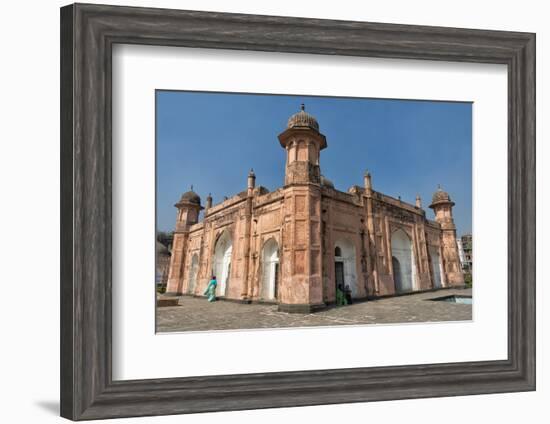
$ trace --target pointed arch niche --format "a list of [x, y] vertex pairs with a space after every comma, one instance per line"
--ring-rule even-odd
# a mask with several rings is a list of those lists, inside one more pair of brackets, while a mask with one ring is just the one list
[[352, 298], [356, 298], [358, 296], [356, 262], [356, 253], [354, 244], [349, 239], [345, 238], [343, 239], [339, 239], [335, 242], [334, 247], [335, 275], [335, 284], [336, 288], [341, 283], [344, 287], [348, 285], [351, 291]]
[[212, 262], [212, 274], [215, 275], [218, 283], [216, 291], [216, 296], [225, 296], [226, 294], [229, 281], [231, 265], [232, 245], [232, 240], [227, 230], [224, 230], [216, 242], [214, 250], [214, 256]]
[[412, 245], [412, 241], [408, 234], [402, 229], [397, 229], [392, 233], [391, 240], [392, 264], [395, 289], [395, 293], [406, 293], [414, 290], [414, 276], [416, 270]]
[[190, 268], [189, 275], [188, 294], [192, 294], [191, 295], [195, 293], [196, 285], [198, 270], [198, 255], [195, 253], [192, 257]]
[[443, 288], [443, 270], [441, 258], [439, 252], [439, 247], [429, 246], [429, 252], [431, 260], [433, 279], [434, 288]]
[[271, 238], [264, 243], [261, 256], [262, 264], [262, 280], [260, 288], [260, 299], [268, 301], [275, 301], [277, 298], [277, 290], [279, 270], [279, 247], [275, 239]]

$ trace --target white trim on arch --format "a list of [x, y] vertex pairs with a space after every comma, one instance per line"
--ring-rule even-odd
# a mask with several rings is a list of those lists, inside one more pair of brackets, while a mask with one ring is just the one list
[[188, 286], [187, 290], [188, 294], [195, 294], [195, 292], [197, 285], [197, 279], [198, 275], [199, 263], [198, 254], [194, 253], [192, 256], [190, 267], [189, 269]]
[[228, 230], [224, 230], [217, 240], [215, 245], [212, 263], [212, 272], [216, 277], [218, 283], [216, 293], [217, 296], [224, 296], [226, 295], [230, 274], [232, 250], [232, 240]]
[[[347, 238], [339, 238], [335, 241], [333, 250], [334, 254], [334, 262], [343, 262], [344, 274], [344, 285], [349, 285], [352, 298], [358, 297], [357, 265], [356, 258], [357, 257], [354, 243]], [[341, 256], [336, 256], [336, 253], [340, 253]], [[336, 274], [335, 276], [335, 285], [336, 283]]]
[[430, 261], [431, 261], [433, 280], [433, 288], [444, 288], [444, 272], [442, 264], [441, 257], [439, 251], [439, 247], [429, 246]]
[[391, 246], [392, 264], [394, 283], [396, 293], [404, 293], [417, 290], [417, 285], [415, 280], [416, 270], [416, 263], [414, 253], [413, 241], [409, 234], [400, 227], [391, 232]]
[[277, 278], [279, 259], [279, 247], [277, 241], [271, 236], [263, 245], [261, 253], [262, 269], [262, 279], [260, 287], [260, 299], [265, 300], [272, 301], [276, 300], [277, 294]]

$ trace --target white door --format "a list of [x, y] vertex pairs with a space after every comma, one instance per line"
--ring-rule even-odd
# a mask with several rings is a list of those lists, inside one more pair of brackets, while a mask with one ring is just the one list
[[278, 265], [279, 261], [278, 252], [278, 245], [274, 239], [269, 239], [264, 245], [262, 252], [262, 282], [260, 296], [263, 300], [271, 301], [276, 300], [277, 290]]
[[188, 293], [190, 294], [194, 294], [196, 285], [196, 282], [198, 270], [198, 256], [195, 254], [192, 259], [190, 270], [189, 282]]
[[412, 291], [414, 287], [413, 285], [414, 273], [414, 261], [411, 241], [407, 234], [403, 230], [399, 229], [392, 234], [391, 241], [392, 260], [394, 275], [395, 290], [399, 293]]
[[356, 298], [358, 295], [357, 282], [357, 267], [355, 249], [354, 244], [348, 239], [342, 239], [335, 242], [335, 274], [336, 284], [343, 284], [344, 290], [346, 286], [350, 288], [352, 298]]
[[430, 253], [432, 265], [432, 269], [434, 281], [434, 288], [442, 288], [441, 273], [441, 261], [439, 253], [437, 248], [430, 247]]
[[216, 296], [225, 296], [226, 294], [228, 284], [230, 275], [230, 271], [232, 250], [232, 243], [228, 232], [226, 231], [219, 237], [214, 250], [213, 269], [213, 273], [216, 277], [217, 283]]

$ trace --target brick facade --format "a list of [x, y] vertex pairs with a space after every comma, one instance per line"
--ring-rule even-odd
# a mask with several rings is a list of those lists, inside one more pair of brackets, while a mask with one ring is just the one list
[[421, 291], [436, 288], [464, 286], [464, 279], [460, 265], [450, 196], [440, 189], [435, 193], [431, 206], [435, 213], [435, 221], [428, 220], [418, 197], [415, 206], [373, 190], [370, 173], [365, 175], [363, 186], [353, 186], [346, 192], [336, 190], [330, 181], [320, 174], [320, 152], [328, 146], [325, 137], [320, 133], [317, 121], [303, 109], [289, 119], [287, 128], [278, 138], [287, 153], [284, 186], [272, 192], [256, 185], [253, 170], [248, 176], [246, 190], [212, 207], [212, 198], [207, 199], [204, 219], [199, 223], [200, 199], [193, 191], [185, 193], [176, 205], [178, 211], [167, 292], [179, 294], [201, 295], [213, 274], [218, 274], [218, 297], [242, 302], [259, 301], [278, 303], [280, 310], [291, 312], [307, 312], [316, 310], [334, 302], [337, 284], [348, 287], [355, 299], [384, 296], [409, 291]]

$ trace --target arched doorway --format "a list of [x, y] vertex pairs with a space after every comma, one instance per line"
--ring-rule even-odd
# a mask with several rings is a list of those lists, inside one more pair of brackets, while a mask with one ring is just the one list
[[402, 287], [402, 275], [401, 266], [399, 260], [394, 256], [392, 256], [392, 263], [394, 279], [394, 284], [396, 288], [398, 287]]
[[229, 280], [230, 274], [232, 247], [232, 241], [228, 231], [224, 231], [215, 244], [212, 272], [216, 277], [218, 283], [216, 291], [216, 296], [225, 296]]
[[337, 241], [336, 241], [334, 249], [335, 273], [335, 287], [337, 288], [340, 284], [344, 287], [349, 286], [352, 298], [358, 297], [357, 288], [356, 261], [355, 248], [354, 244], [347, 239], [342, 239]]
[[438, 248], [430, 246], [429, 251], [431, 260], [433, 277], [434, 281], [434, 288], [442, 288], [442, 277], [441, 279], [442, 271], [442, 265], [440, 256]]
[[260, 295], [260, 299], [272, 301], [277, 299], [277, 287], [279, 270], [279, 266], [278, 243], [271, 237], [263, 246], [261, 259], [262, 261], [262, 281]]
[[194, 254], [192, 258], [189, 274], [188, 294], [194, 294], [196, 286], [197, 275], [198, 271], [198, 255]]
[[391, 240], [392, 262], [395, 291], [399, 293], [409, 292], [413, 290], [414, 272], [415, 270], [413, 252], [411, 240], [407, 234], [401, 229], [397, 229], [392, 235]]

